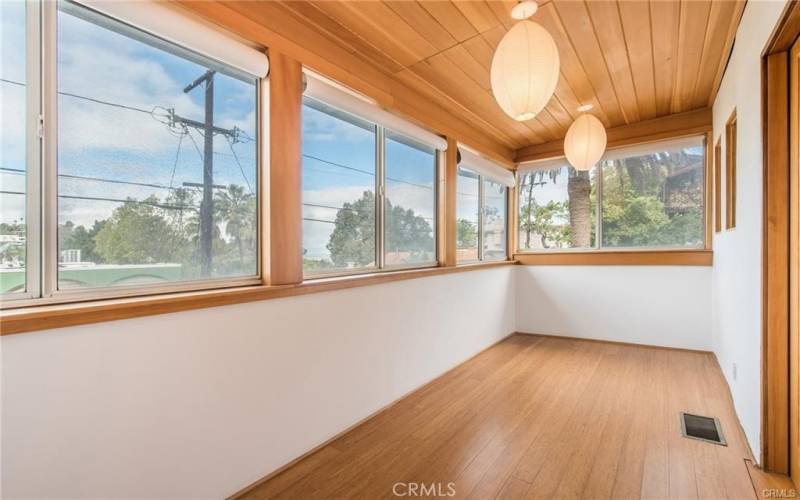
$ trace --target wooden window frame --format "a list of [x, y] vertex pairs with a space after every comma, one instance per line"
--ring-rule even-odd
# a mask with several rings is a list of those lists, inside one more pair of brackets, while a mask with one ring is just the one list
[[[508, 245], [509, 241], [508, 234], [510, 230], [509, 221], [509, 217], [510, 203], [509, 198], [511, 190], [508, 186], [505, 186], [505, 213], [504, 222], [506, 235], [505, 242], [505, 259], [486, 259], [484, 252], [484, 240], [485, 194], [485, 182], [490, 181], [495, 182], [489, 178], [472, 169], [467, 165], [460, 165], [464, 169], [477, 176], [479, 193], [478, 198], [478, 208], [479, 212], [477, 234], [477, 259], [457, 261], [457, 244], [453, 246], [456, 248], [456, 265], [465, 265], [494, 262], [502, 262], [508, 260], [511, 253]], [[457, 232], [457, 202], [453, 210], [455, 222], [454, 226]], [[457, 190], [458, 176], [458, 168], [456, 168], [456, 179], [455, 184]]]
[[721, 211], [722, 203], [722, 170], [721, 166], [722, 160], [722, 153], [721, 136], [716, 141], [714, 148], [714, 164], [713, 175], [714, 193], [713, 197], [714, 203], [714, 229], [715, 233], [720, 233], [722, 230], [722, 215]]
[[725, 220], [725, 229], [730, 230], [736, 228], [737, 170], [737, 131], [736, 110], [735, 108], [726, 123], [725, 130], [726, 153], [725, 170], [726, 199]]
[[[232, 288], [260, 284], [264, 277], [261, 216], [264, 200], [260, 190], [256, 198], [257, 244], [255, 255], [255, 272], [244, 276], [210, 277], [189, 280], [109, 286], [64, 288], [60, 284], [57, 234], [58, 230], [58, 170], [59, 111], [57, 99], [58, 65], [58, 19], [62, 12], [70, 16], [86, 17], [91, 25], [131, 40], [143, 37], [153, 40], [160, 40], [159, 36], [143, 28], [128, 25], [122, 20], [79, 3], [60, 6], [53, 2], [28, 2], [26, 41], [29, 46], [25, 55], [30, 85], [27, 93], [26, 130], [27, 154], [30, 161], [26, 198], [27, 219], [32, 221], [27, 230], [28, 240], [26, 262], [36, 264], [26, 266], [26, 292], [4, 293], [0, 298], [0, 310], [46, 305], [196, 291]], [[256, 124], [256, 182], [262, 182], [263, 160], [261, 152], [264, 142], [264, 128], [260, 119]], [[172, 55], [186, 61], [186, 53], [195, 53], [196, 57], [210, 65], [228, 65], [223, 61], [217, 62], [174, 41], [161, 41], [179, 51]], [[266, 98], [263, 84], [266, 79], [254, 75], [255, 111], [260, 117]], [[40, 59], [41, 64], [27, 64]], [[39, 122], [41, 116], [48, 117]]]
[[[441, 191], [441, 171], [444, 167], [442, 160], [442, 151], [431, 146], [427, 146], [410, 136], [392, 130], [349, 111], [342, 110], [342, 113], [374, 126], [375, 156], [375, 197], [376, 205], [374, 226], [375, 266], [351, 269], [311, 270], [303, 270], [303, 280], [313, 280], [337, 277], [353, 276], [402, 270], [428, 269], [440, 266], [440, 241], [439, 218]], [[387, 143], [391, 135], [402, 137], [419, 145], [408, 147], [431, 148], [434, 163], [433, 206], [434, 206], [433, 223], [434, 251], [432, 260], [402, 264], [386, 264], [386, 230], [387, 226], [385, 210], [386, 203], [389, 198], [387, 176]], [[323, 110], [315, 110], [337, 120], [345, 121], [348, 119], [332, 115]], [[322, 99], [312, 98], [311, 99], [326, 106], [331, 106]]]
[[[711, 200], [714, 187], [712, 171], [714, 162], [712, 158], [710, 120], [705, 126], [697, 125], [687, 130], [675, 130], [667, 134], [659, 135], [654, 141], [651, 136], [644, 136], [640, 141], [630, 138], [623, 143], [611, 147], [621, 147], [648, 144], [655, 146], [662, 142], [683, 137], [704, 137], [703, 206], [703, 245], [694, 248], [672, 247], [631, 247], [619, 248], [598, 246], [591, 248], [579, 248], [554, 251], [550, 250], [524, 250], [519, 248], [519, 226], [517, 222], [513, 230], [516, 234], [513, 259], [524, 265], [637, 265], [698, 266], [713, 266], [712, 235], [712, 209]], [[519, 201], [514, 208], [517, 213], [514, 220], [518, 220]], [[547, 159], [556, 159], [561, 155], [556, 155]]]

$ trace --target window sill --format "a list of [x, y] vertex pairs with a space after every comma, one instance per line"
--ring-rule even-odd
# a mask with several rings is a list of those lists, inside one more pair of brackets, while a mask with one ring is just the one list
[[699, 249], [682, 250], [610, 250], [543, 252], [516, 253], [513, 258], [523, 265], [622, 265], [645, 266], [711, 266], [713, 262], [713, 250]]
[[23, 307], [0, 311], [0, 335], [5, 335], [125, 319], [279, 298], [379, 284], [403, 280], [463, 272], [516, 264], [514, 260], [508, 260], [455, 266], [381, 272], [369, 274], [316, 279], [295, 285], [272, 286], [260, 285], [234, 288], [174, 293], [154, 296], [101, 300], [77, 303]]

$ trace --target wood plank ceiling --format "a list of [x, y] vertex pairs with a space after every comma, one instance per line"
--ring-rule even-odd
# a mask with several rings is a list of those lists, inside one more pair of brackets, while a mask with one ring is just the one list
[[[554, 97], [536, 119], [518, 123], [504, 114], [491, 94], [489, 71], [494, 50], [513, 22], [509, 14], [516, 0], [460, 1], [425, 0], [373, 1], [281, 1], [282, 6], [303, 22], [311, 25], [417, 91], [481, 128], [495, 141], [512, 150], [561, 139], [577, 114], [576, 109], [582, 103], [593, 103], [595, 113], [608, 128], [710, 106], [720, 82], [745, 1], [651, 0], [588, 1], [572, 0], [543, 0], [533, 20], [545, 27], [556, 40], [561, 60], [561, 75]], [[258, 2], [248, 3], [248, 9], [259, 9]]]

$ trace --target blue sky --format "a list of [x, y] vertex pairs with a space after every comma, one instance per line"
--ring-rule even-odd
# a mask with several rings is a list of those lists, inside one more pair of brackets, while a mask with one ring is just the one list
[[[181, 141], [179, 132], [167, 126], [164, 108], [174, 108], [178, 115], [200, 121], [204, 118], [204, 90], [201, 86], [185, 95], [182, 88], [206, 71], [205, 67], [74, 17], [60, 11], [58, 46], [59, 134], [59, 174], [181, 187], [182, 182], [202, 182], [202, 159], [203, 136], [193, 128]], [[217, 72], [215, 79], [215, 125], [227, 128], [239, 127], [250, 139], [256, 136], [255, 110], [256, 94], [255, 80], [248, 83]], [[256, 185], [256, 143], [251, 140], [230, 145], [222, 135], [214, 138], [214, 184]], [[19, 119], [6, 120], [7, 116], [24, 117], [24, 87], [2, 82], [3, 138], [0, 154], [1, 166], [5, 168], [25, 169], [24, 132]], [[129, 197], [141, 199], [154, 194], [163, 200], [170, 190], [81, 179], [60, 178], [59, 194], [122, 199]], [[2, 79], [24, 82], [23, 50], [9, 55], [6, 33], [17, 48], [24, 40], [22, 10], [19, 3], [3, 3], [1, 26], [4, 33]], [[59, 199], [59, 220], [88, 225], [94, 220], [108, 217], [119, 204], [114, 202]], [[4, 195], [2, 221], [21, 218], [21, 196]], [[4, 172], [0, 177], [4, 189], [21, 188], [22, 176]], [[70, 96], [65, 93], [136, 108], [146, 112], [125, 109]], [[242, 168], [237, 164], [232, 152], [237, 155]]]

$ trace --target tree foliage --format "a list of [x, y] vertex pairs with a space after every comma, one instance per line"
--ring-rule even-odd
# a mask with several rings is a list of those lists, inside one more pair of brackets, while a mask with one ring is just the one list
[[[121, 265], [140, 264], [180, 264], [185, 278], [200, 277], [200, 241], [199, 234], [200, 222], [195, 191], [181, 188], [173, 191], [163, 201], [153, 195], [142, 201], [130, 199], [116, 208], [108, 219], [95, 221], [90, 230], [69, 221], [59, 225], [59, 246], [60, 250], [77, 249], [81, 251], [81, 261]], [[246, 192], [243, 186], [233, 184], [216, 192], [214, 197], [213, 275], [252, 273], [255, 269], [255, 261], [257, 254], [257, 202], [254, 194]]]
[[155, 206], [159, 202], [155, 196], [150, 196], [144, 204], [130, 200], [114, 210], [110, 218], [106, 220], [95, 239], [97, 253], [107, 262], [118, 264], [142, 264], [176, 262], [184, 261], [187, 248], [181, 234], [168, 221], [164, 214], [164, 210]]
[[[304, 259], [304, 266], [307, 270], [314, 269], [361, 267], [375, 263], [375, 215], [376, 199], [373, 191], [364, 191], [361, 197], [353, 202], [344, 203], [336, 215], [334, 229], [331, 234], [327, 246], [331, 258], [330, 266], [325, 259], [316, 260]], [[418, 215], [411, 209], [407, 209], [399, 205], [394, 205], [387, 199], [385, 211], [386, 231], [385, 248], [387, 253], [408, 254], [412, 259], [434, 258], [435, 247], [432, 226], [424, 217]]]
[[[612, 247], [673, 246], [691, 246], [701, 244], [703, 236], [703, 156], [680, 151], [627, 158], [603, 163], [602, 245]], [[591, 246], [594, 242], [595, 194], [588, 172], [576, 172], [570, 168], [567, 183], [568, 200], [562, 202], [550, 201], [541, 203], [536, 200], [536, 187], [559, 182], [565, 169], [558, 168], [525, 174], [520, 189], [520, 244], [527, 248], [553, 248]], [[538, 245], [533, 244], [538, 237]]]

